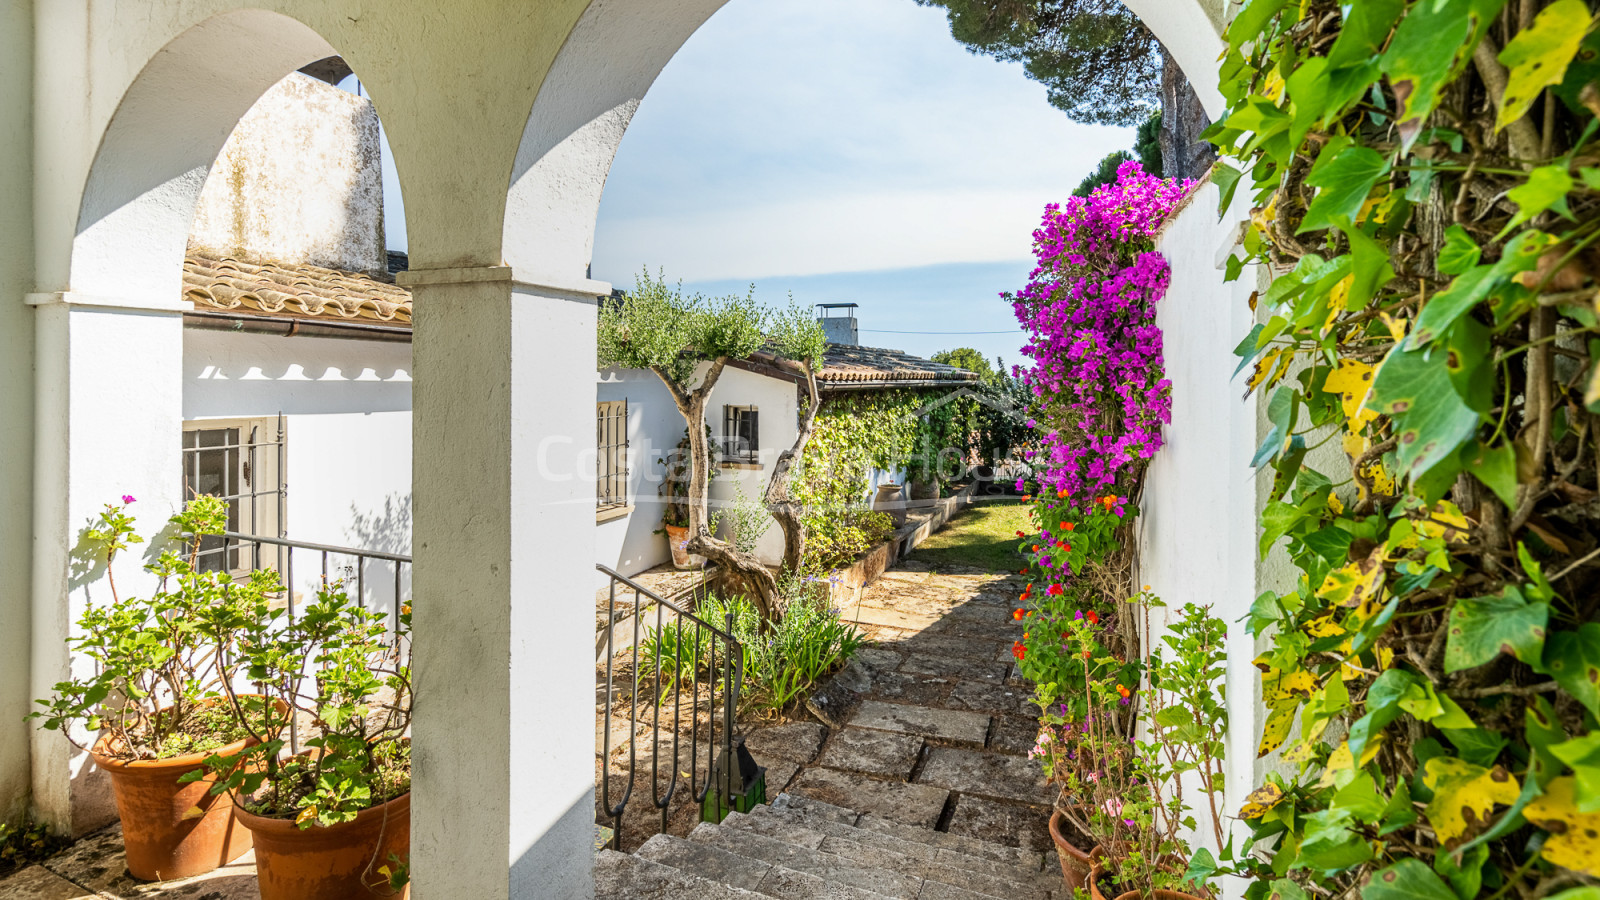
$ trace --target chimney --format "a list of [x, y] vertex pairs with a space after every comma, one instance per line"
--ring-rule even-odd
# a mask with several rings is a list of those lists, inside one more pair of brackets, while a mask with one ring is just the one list
[[818, 322], [822, 325], [827, 343], [853, 346], [859, 344], [857, 321], [855, 317], [855, 311], [859, 305], [855, 303], [816, 304], [819, 311]]

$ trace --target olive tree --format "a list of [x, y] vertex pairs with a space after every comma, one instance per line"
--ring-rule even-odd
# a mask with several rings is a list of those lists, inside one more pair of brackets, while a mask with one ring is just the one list
[[602, 308], [597, 335], [599, 365], [651, 370], [666, 386], [687, 426], [691, 460], [688, 494], [688, 551], [709, 558], [742, 583], [765, 619], [777, 620], [782, 614], [775, 575], [752, 553], [742, 551], [711, 533], [708, 505], [712, 448], [704, 422], [710, 395], [729, 362], [757, 356], [792, 375], [805, 386], [807, 397], [794, 446], [780, 453], [762, 500], [784, 533], [784, 568], [796, 572], [805, 546], [801, 504], [789, 498], [787, 482], [812, 433], [820, 400], [816, 378], [825, 350], [824, 332], [809, 312], [791, 303], [781, 310], [762, 306], [750, 294], [709, 298], [698, 294], [689, 296], [646, 271], [638, 279], [635, 290]]

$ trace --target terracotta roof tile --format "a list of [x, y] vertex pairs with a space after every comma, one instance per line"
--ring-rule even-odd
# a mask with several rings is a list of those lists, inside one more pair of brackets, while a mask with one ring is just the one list
[[836, 384], [887, 383], [907, 381], [928, 381], [947, 382], [952, 384], [978, 381], [978, 374], [957, 367], [930, 361], [898, 350], [851, 345], [829, 344], [826, 351], [823, 370], [817, 376], [822, 385]]
[[410, 292], [399, 286], [362, 275], [307, 265], [258, 265], [230, 259], [217, 260], [194, 254], [186, 256], [183, 278], [183, 296], [199, 310], [231, 311], [263, 316], [373, 322], [411, 326], [412, 302]]

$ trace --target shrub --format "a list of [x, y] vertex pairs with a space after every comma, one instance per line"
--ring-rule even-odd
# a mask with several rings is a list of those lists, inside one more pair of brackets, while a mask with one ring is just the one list
[[806, 516], [807, 538], [806, 556], [802, 563], [802, 570], [809, 574], [820, 574], [853, 562], [894, 532], [895, 526], [893, 520], [888, 514], [863, 507], [847, 507], [827, 514], [815, 514]]

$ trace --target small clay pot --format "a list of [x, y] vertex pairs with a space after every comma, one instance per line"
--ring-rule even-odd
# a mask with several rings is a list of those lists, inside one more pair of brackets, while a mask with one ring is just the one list
[[1078, 889], [1085, 886], [1096, 860], [1100, 855], [1101, 851], [1098, 845], [1086, 854], [1064, 836], [1067, 829], [1072, 827], [1059, 810], [1054, 810], [1049, 821], [1049, 830], [1056, 847], [1068, 896], [1072, 896]]
[[[1099, 884], [1100, 879], [1105, 876], [1105, 867], [1097, 860], [1089, 873], [1089, 887], [1092, 900], [1109, 900], [1101, 890]], [[1207, 900], [1204, 898], [1184, 892], [1162, 889], [1156, 889], [1151, 900]], [[1118, 895], [1110, 900], [1146, 900], [1145, 895], [1136, 890], [1130, 890]]]
[[253, 836], [260, 900], [358, 900], [370, 897], [409, 897], [408, 886], [397, 893], [390, 889], [388, 877], [377, 870], [394, 865], [391, 855], [408, 860], [410, 829], [410, 792], [360, 813], [353, 820], [331, 826], [312, 825], [302, 830], [292, 819], [265, 818], [236, 807], [236, 815]]
[[691, 570], [701, 568], [705, 562], [704, 557], [689, 553], [685, 547], [688, 540], [688, 527], [663, 524], [663, 529], [666, 534], [675, 568], [682, 570]]
[[246, 853], [252, 846], [250, 833], [237, 822], [230, 798], [209, 793], [217, 778], [209, 773], [195, 782], [179, 783], [180, 777], [201, 768], [210, 754], [232, 755], [259, 742], [251, 737], [211, 751], [157, 760], [120, 760], [112, 753], [113, 737], [105, 734], [90, 751], [96, 765], [108, 772], [123, 831], [127, 869], [132, 878], [158, 882], [208, 873]]

